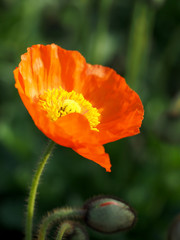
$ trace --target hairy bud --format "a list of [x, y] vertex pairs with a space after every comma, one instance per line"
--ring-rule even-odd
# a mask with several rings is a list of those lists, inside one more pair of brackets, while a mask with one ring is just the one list
[[131, 228], [134, 224], [136, 217], [134, 211], [128, 205], [117, 198], [106, 196], [100, 196], [90, 199], [84, 206], [85, 211], [86, 209], [85, 221], [88, 226], [100, 232], [107, 233], [111, 233], [125, 230]]

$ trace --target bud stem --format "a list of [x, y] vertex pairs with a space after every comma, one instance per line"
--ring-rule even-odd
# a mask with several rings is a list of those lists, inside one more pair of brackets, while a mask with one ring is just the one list
[[[41, 224], [40, 227], [38, 236], [38, 240], [45, 240], [46, 235], [47, 231], [51, 225], [53, 223], [58, 220], [62, 220], [61, 221], [65, 219], [72, 220], [80, 220], [84, 219], [84, 218], [86, 211], [87, 210], [81, 209], [63, 208], [59, 209], [57, 209], [54, 211], [48, 214], [48, 216], [43, 219]], [[61, 239], [60, 237], [59, 239]], [[67, 228], [66, 229], [67, 231]], [[64, 230], [65, 232], [65, 229]], [[63, 235], [63, 232], [62, 233]]]
[[31, 186], [28, 200], [27, 211], [26, 221], [25, 232], [25, 240], [32, 240], [32, 232], [33, 224], [34, 208], [36, 196], [37, 190], [39, 183], [40, 178], [44, 168], [50, 156], [55, 145], [56, 144], [52, 141], [50, 141], [40, 161], [34, 176], [32, 181], [32, 185]]
[[56, 238], [56, 240], [62, 240], [64, 236], [67, 232], [69, 232], [73, 230], [73, 226], [68, 222], [64, 222], [64, 224], [63, 222], [58, 232], [58, 234]]

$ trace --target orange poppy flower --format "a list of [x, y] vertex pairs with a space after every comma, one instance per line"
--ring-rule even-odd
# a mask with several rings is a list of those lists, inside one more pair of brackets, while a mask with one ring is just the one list
[[24, 104], [32, 118], [35, 124], [44, 134], [55, 142], [66, 147], [70, 147], [80, 155], [97, 163], [109, 171], [111, 166], [109, 156], [105, 151], [103, 145], [109, 142], [115, 141], [122, 138], [138, 134], [142, 122], [144, 111], [140, 98], [134, 91], [130, 89], [123, 78], [110, 68], [97, 65], [88, 64], [80, 53], [76, 51], [68, 51], [54, 44], [45, 46], [39, 44], [28, 48], [27, 52], [21, 56], [21, 61], [19, 65], [14, 71], [14, 75], [16, 83], [15, 85]]

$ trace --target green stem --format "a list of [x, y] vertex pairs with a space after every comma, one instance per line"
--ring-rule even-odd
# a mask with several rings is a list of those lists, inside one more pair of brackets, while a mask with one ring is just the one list
[[59, 231], [58, 232], [58, 236], [57, 234], [56, 240], [62, 240], [64, 236], [68, 231], [69, 234], [72, 230], [73, 232], [73, 227], [69, 222], [66, 222], [62, 223], [62, 224]]
[[43, 219], [41, 224], [39, 228], [38, 240], [45, 240], [46, 236], [46, 234], [51, 225], [57, 221], [61, 220], [62, 221], [66, 219], [71, 220], [83, 220], [85, 215], [86, 210], [82, 209], [63, 208], [62, 208], [61, 209], [57, 209], [50, 213]]
[[40, 160], [38, 167], [33, 178], [29, 196], [28, 200], [27, 211], [26, 221], [25, 236], [25, 240], [32, 240], [32, 234], [33, 222], [34, 208], [36, 196], [38, 186], [41, 175], [44, 168], [48, 160], [55, 145], [56, 144], [52, 141], [50, 141], [41, 159]]

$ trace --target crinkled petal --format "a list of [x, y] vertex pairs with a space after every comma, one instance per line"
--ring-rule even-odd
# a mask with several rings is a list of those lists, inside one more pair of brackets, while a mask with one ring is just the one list
[[100, 124], [98, 125], [100, 142], [103, 144], [120, 139], [126, 137], [134, 135], [139, 133], [139, 129], [142, 123], [144, 112], [142, 103], [137, 93], [130, 89], [125, 80], [113, 70], [109, 68], [98, 65], [92, 65], [88, 64], [85, 73], [84, 71], [83, 79], [85, 79], [79, 86], [79, 91], [81, 91], [86, 99], [90, 101], [99, 111], [101, 113]]
[[109, 155], [106, 153], [105, 152], [104, 147], [101, 145], [92, 145], [90, 144], [83, 147], [79, 147], [74, 149], [74, 151], [75, 151], [84, 157], [91, 160], [95, 162], [106, 169], [106, 171], [110, 172], [111, 170], [111, 165]]
[[81, 73], [84, 68], [85, 63], [85, 59], [79, 52], [75, 51], [68, 51], [61, 48], [54, 44], [48, 45], [46, 46], [38, 44], [39, 45], [35, 45], [28, 49], [27, 53], [23, 54], [21, 58], [22, 61], [19, 65], [19, 70], [22, 76], [25, 83], [25, 94], [30, 97], [35, 97], [44, 92], [45, 90], [55, 88], [61, 87], [68, 91], [73, 91], [75, 79], [80, 78]]

